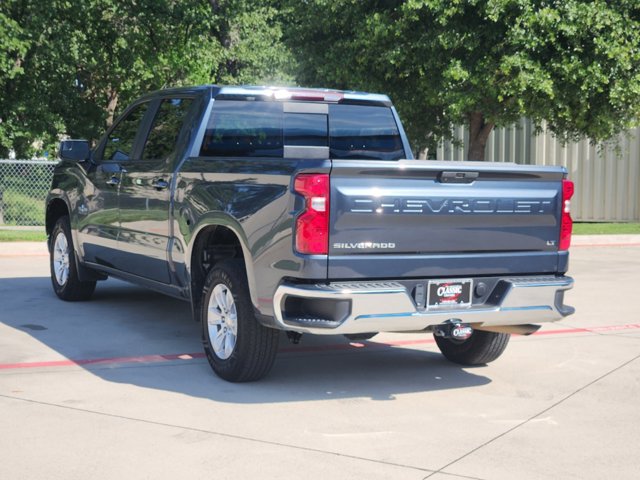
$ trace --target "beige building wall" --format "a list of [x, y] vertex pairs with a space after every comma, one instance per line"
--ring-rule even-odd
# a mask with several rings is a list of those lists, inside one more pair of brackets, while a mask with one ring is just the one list
[[[513, 161], [520, 164], [561, 165], [567, 168], [569, 177], [576, 184], [576, 193], [572, 202], [572, 217], [578, 221], [640, 221], [640, 127], [621, 135], [610, 145], [591, 145], [588, 140], [562, 145], [551, 133], [545, 132], [539, 135], [535, 135], [530, 121], [523, 119], [516, 126], [494, 129], [487, 143], [486, 161], [508, 162]], [[468, 140], [466, 129], [457, 126], [453, 134], [462, 140], [459, 145], [446, 141], [437, 150], [436, 155], [438, 159], [464, 161]]]

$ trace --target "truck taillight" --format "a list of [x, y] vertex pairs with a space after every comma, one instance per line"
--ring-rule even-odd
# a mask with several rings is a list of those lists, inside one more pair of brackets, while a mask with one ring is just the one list
[[574, 184], [571, 180], [564, 179], [562, 182], [562, 202], [560, 234], [559, 245], [559, 250], [568, 250], [571, 242], [572, 228], [572, 219], [570, 213], [570, 201], [574, 193]]
[[305, 202], [305, 209], [298, 217], [296, 221], [295, 242], [295, 247], [298, 252], [304, 254], [328, 254], [329, 224], [329, 201], [330, 183], [328, 174], [300, 174], [294, 180], [294, 191], [304, 196]]

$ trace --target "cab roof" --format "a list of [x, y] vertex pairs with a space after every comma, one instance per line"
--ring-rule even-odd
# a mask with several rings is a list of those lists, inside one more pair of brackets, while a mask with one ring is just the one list
[[172, 88], [156, 91], [144, 96], [145, 99], [156, 97], [165, 97], [170, 95], [201, 94], [208, 92], [212, 98], [225, 99], [254, 99], [284, 101], [290, 100], [295, 101], [301, 101], [331, 103], [356, 103], [375, 104], [389, 106], [393, 105], [387, 95], [377, 94], [364, 92], [329, 89], [293, 87], [265, 86], [232, 86], [202, 85], [200, 86]]
[[339, 103], [344, 101], [350, 103], [371, 103], [382, 104], [390, 106], [391, 102], [388, 96], [380, 94], [368, 93], [364, 92], [314, 88], [288, 87], [250, 86], [225, 86], [221, 87], [214, 87], [219, 90], [214, 95], [214, 97], [242, 97], [247, 98], [259, 96], [266, 97], [276, 100], [314, 101], [332, 103]]

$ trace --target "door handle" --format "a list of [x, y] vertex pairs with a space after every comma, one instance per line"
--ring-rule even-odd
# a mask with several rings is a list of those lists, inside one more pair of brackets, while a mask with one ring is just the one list
[[120, 181], [116, 176], [112, 176], [109, 180], [106, 181], [106, 184], [112, 186], [117, 186], [120, 182]]
[[162, 179], [158, 179], [153, 182], [152, 185], [156, 190], [163, 190], [169, 187], [169, 183]]

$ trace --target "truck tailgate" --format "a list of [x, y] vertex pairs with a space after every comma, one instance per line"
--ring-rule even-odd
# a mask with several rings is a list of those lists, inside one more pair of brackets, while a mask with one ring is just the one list
[[563, 168], [477, 162], [386, 161], [334, 161], [331, 173], [331, 200], [328, 278], [352, 278], [364, 275], [369, 278], [419, 277], [503, 274], [550, 273], [566, 270], [566, 254], [558, 252]]

